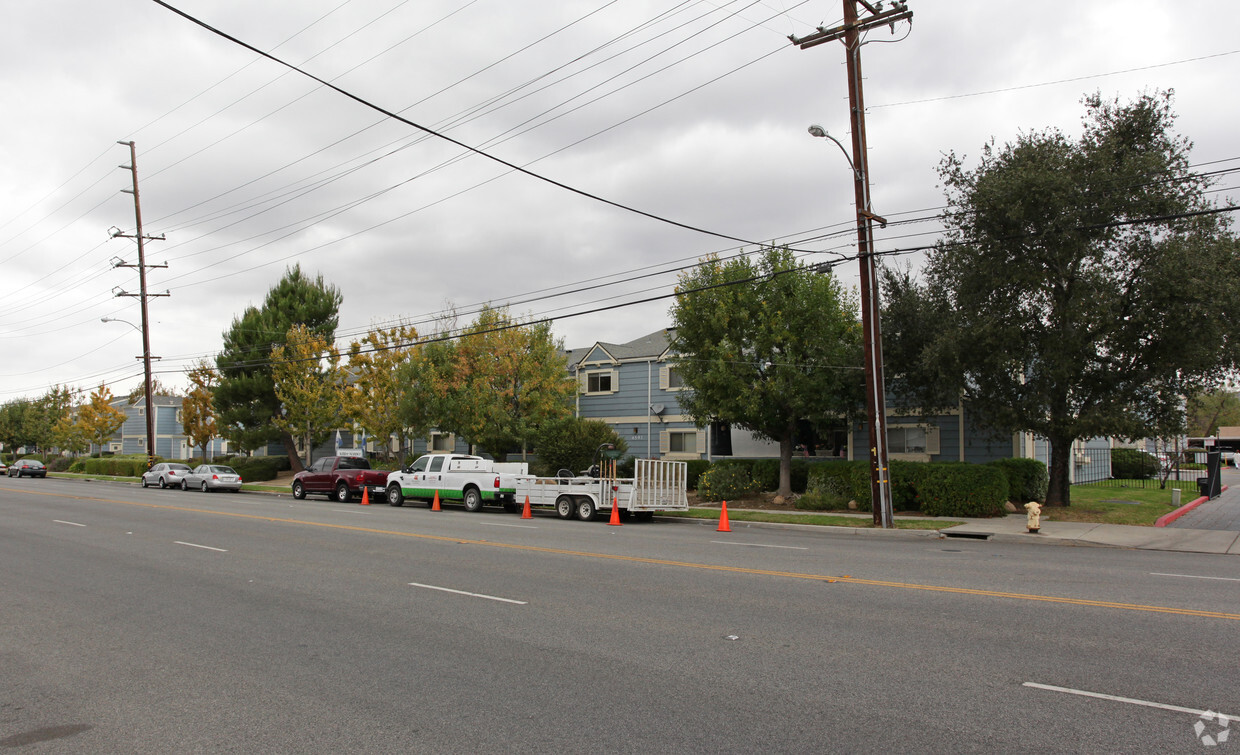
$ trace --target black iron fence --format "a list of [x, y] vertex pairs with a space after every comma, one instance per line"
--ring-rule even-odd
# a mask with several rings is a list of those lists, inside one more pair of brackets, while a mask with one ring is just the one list
[[1205, 454], [1157, 454], [1130, 448], [1097, 448], [1074, 451], [1072, 461], [1072, 484], [1136, 488], [1159, 488], [1163, 487], [1196, 488], [1197, 479], [1207, 476]]

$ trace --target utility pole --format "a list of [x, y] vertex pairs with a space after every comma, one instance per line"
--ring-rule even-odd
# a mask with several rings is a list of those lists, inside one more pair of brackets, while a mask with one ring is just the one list
[[[893, 528], [893, 510], [886, 437], [885, 396], [878, 282], [873, 241], [873, 221], [885, 226], [887, 221], [873, 213], [871, 206], [860, 53], [861, 33], [880, 26], [894, 26], [897, 21], [911, 20], [913, 14], [902, 0], [894, 1], [892, 9], [883, 11], [882, 2], [872, 3], [867, 0], [843, 0], [844, 24], [831, 29], [818, 28], [816, 32], [801, 38], [792, 35], [788, 38], [802, 50], [841, 38], [845, 48], [850, 108], [859, 260], [866, 385], [867, 420], [869, 435], [872, 508], [875, 526]], [[857, 4], [861, 5], [871, 14], [863, 20], [859, 18]]]
[[139, 273], [140, 293], [135, 295], [122, 291], [117, 292], [116, 296], [138, 297], [140, 301], [141, 317], [141, 331], [143, 342], [143, 354], [145, 390], [148, 472], [152, 465], [155, 452], [155, 437], [153, 389], [149, 332], [148, 297], [169, 296], [168, 292], [160, 294], [147, 294], [146, 269], [151, 268], [164, 268], [168, 265], [149, 265], [145, 264], [144, 241], [149, 240], [164, 240], [164, 236], [144, 236], [140, 204], [135, 142], [131, 141], [118, 141], [119, 144], [128, 146], [130, 151], [130, 164], [117, 166], [132, 173], [132, 189], [122, 189], [121, 192], [133, 194], [136, 220], [136, 234], [125, 234], [118, 229], [112, 233], [112, 237], [135, 238], [137, 243], [138, 259], [137, 266], [121, 261], [115, 263], [114, 267], [136, 267]]

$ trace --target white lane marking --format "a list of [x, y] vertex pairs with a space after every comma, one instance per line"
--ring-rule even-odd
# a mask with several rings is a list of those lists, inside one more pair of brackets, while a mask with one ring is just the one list
[[[1031, 682], [1024, 682], [1022, 686], [1077, 695], [1153, 708], [1185, 713], [1199, 716], [1203, 715], [1209, 711], [1154, 702], [1075, 689], [1042, 684]], [[1236, 716], [1227, 714], [1228, 720], [1236, 720]]]
[[486, 526], [494, 526], [516, 528], [536, 529], [539, 527], [528, 525], [522, 525], [487, 522], [478, 522], [478, 524]]
[[210, 550], [220, 552], [227, 552], [227, 550], [219, 548], [180, 541], [174, 541], [175, 544], [179, 544], [191, 547]]
[[1149, 573], [1153, 576], [1159, 576], [1178, 577], [1230, 581], [1240, 581], [1240, 578], [1232, 578], [1208, 576], [1165, 573]]
[[805, 547], [786, 546], [745, 543], [741, 543], [726, 541], [710, 541], [711, 543], [728, 545], [732, 545], [750, 547], [756, 547], [803, 550], [809, 550]]
[[451, 593], [461, 595], [520, 605], [524, 605], [528, 602], [493, 596], [462, 591], [448, 588], [417, 583], [407, 583], [411, 586]]
[[64, 524], [81, 527], [86, 527], [86, 525], [84, 524], [62, 520], [52, 520], [56, 523]]
[[362, 513], [362, 510], [358, 508], [345, 510], [339, 509], [330, 509], [330, 511], [341, 513]]

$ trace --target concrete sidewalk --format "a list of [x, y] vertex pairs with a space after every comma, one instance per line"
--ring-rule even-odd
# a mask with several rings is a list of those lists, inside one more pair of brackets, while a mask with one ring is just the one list
[[958, 537], [985, 537], [989, 539], [1027, 542], [1040, 541], [1064, 544], [1094, 545], [1159, 550], [1240, 555], [1240, 471], [1230, 467], [1223, 469], [1222, 482], [1226, 487], [1219, 497], [1196, 504], [1187, 501], [1182, 509], [1189, 509], [1165, 527], [1153, 527], [1061, 522], [1054, 521], [1054, 509], [1044, 509], [1040, 532], [1036, 535], [1027, 532], [1025, 515], [1010, 515], [1002, 519], [976, 519], [959, 526], [941, 530], [944, 535]]

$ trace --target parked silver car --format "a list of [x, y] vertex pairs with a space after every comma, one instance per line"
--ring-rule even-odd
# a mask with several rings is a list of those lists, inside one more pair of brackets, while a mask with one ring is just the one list
[[223, 465], [206, 464], [200, 465], [184, 476], [181, 482], [182, 490], [198, 490], [202, 492], [226, 491], [235, 492], [240, 491], [242, 484], [242, 478], [233, 468]]
[[184, 476], [192, 470], [187, 464], [165, 462], [156, 464], [147, 472], [142, 475], [141, 484], [144, 489], [149, 485], [156, 485], [163, 490], [169, 487], [181, 487]]

